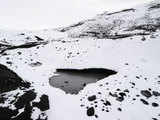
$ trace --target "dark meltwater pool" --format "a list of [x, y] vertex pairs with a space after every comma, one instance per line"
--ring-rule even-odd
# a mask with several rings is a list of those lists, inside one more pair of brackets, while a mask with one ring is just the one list
[[49, 81], [50, 85], [56, 88], [60, 88], [61, 89], [67, 93], [74, 94], [78, 94], [80, 90], [82, 90], [86, 85], [90, 83], [94, 83], [102, 79], [111, 75], [113, 75], [117, 73], [116, 71], [100, 68], [90, 68], [88, 69], [57, 69], [56, 72], [57, 75], [56, 75], [50, 78]]

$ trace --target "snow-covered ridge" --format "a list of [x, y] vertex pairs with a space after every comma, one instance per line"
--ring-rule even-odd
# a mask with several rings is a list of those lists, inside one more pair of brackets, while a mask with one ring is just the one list
[[[4, 98], [8, 98], [5, 102], [5, 104], [0, 102], [0, 106], [8, 109], [16, 110], [15, 106], [11, 100], [17, 101], [16, 95], [17, 93], [19, 98], [29, 92], [31, 96], [35, 99], [31, 101], [26, 106], [33, 107], [32, 115], [27, 115], [34, 120], [40, 119], [43, 120], [47, 119], [52, 120], [88, 120], [93, 119], [104, 120], [107, 118], [111, 120], [133, 120], [156, 120], [160, 119], [160, 73], [160, 57], [159, 53], [160, 49], [160, 1], [157, 0], [150, 3], [133, 8], [113, 13], [106, 12], [98, 15], [94, 18], [84, 21], [78, 23], [67, 27], [49, 30], [31, 31], [16, 31], [0, 30], [0, 63], [17, 73], [23, 80], [31, 83], [31, 87], [25, 90], [19, 89], [5, 93]], [[73, 69], [94, 68], [105, 68], [117, 71], [117, 74], [104, 79], [96, 83], [89, 84], [77, 95], [70, 95], [59, 89], [53, 87], [49, 85], [49, 78], [53, 76], [56, 68], [69, 68]], [[46, 107], [45, 112], [36, 107], [40, 105], [46, 105], [41, 96], [49, 97], [49, 106]], [[15, 120], [14, 117], [19, 117], [24, 114], [27, 108], [23, 107], [18, 110], [11, 117]], [[35, 94], [35, 93], [37, 93], [36, 99]]]
[[134, 35], [147, 35], [151, 32], [153, 32], [159, 29], [160, 23], [160, 14], [159, 16], [160, 8], [160, 1], [158, 0], [154, 0], [156, 1], [153, 1], [148, 4], [140, 5], [137, 7], [129, 9], [125, 9], [117, 12], [105, 12], [102, 14], [100, 14], [95, 17], [91, 19], [85, 20], [67, 27], [60, 28], [49, 30], [48, 29], [37, 31], [14, 31], [0, 30], [0, 36], [1, 42], [5, 43], [16, 44], [20, 44], [25, 43], [29, 41], [34, 42], [38, 39], [34, 37], [38, 35], [43, 38], [41, 39], [49, 40], [59, 38], [66, 38], [67, 36], [70, 38], [77, 38], [82, 37], [80, 38], [89, 37], [94, 37], [104, 39], [102, 38], [109, 39], [116, 39], [121, 38], [126, 37]]
[[102, 14], [97, 15], [95, 18], [80, 22], [78, 24], [72, 25], [72, 26], [60, 29], [61, 32], [67, 32], [69, 37], [92, 37], [103, 38], [114, 39], [118, 39], [120, 35], [123, 35], [130, 36], [139, 34], [142, 35], [148, 34], [148, 32], [154, 31], [158, 29], [160, 25], [160, 9], [159, 5], [160, 3], [159, 1], [155, 1], [148, 4], [139, 6], [135, 8], [127, 9], [116, 12], [111, 12], [113, 13], [106, 12]]

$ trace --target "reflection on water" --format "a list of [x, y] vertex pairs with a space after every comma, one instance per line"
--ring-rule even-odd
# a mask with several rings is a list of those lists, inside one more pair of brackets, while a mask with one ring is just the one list
[[51, 77], [49, 80], [50, 85], [52, 85], [54, 87], [59, 88], [66, 92], [67, 93], [74, 94], [78, 94], [80, 90], [82, 90], [86, 85], [90, 83], [94, 83], [102, 79], [111, 75], [113, 75], [117, 73], [116, 71], [106, 69], [98, 68], [92, 68], [88, 69], [80, 69], [82, 70], [74, 69], [57, 69], [56, 74], [58, 74], [58, 75]]

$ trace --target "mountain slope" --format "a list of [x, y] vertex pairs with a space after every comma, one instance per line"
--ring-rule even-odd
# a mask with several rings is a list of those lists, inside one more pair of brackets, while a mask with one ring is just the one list
[[[34, 120], [38, 119], [61, 120], [95, 120], [93, 119], [103, 120], [107, 119], [114, 120], [116, 119], [121, 120], [156, 120], [160, 119], [160, 63], [159, 65], [160, 57], [160, 7], [160, 1], [156, 0], [148, 4], [143, 5], [130, 9], [112, 13], [105, 12], [105, 13], [98, 15], [94, 18], [67, 27], [50, 30], [32, 31], [7, 31], [1, 30], [0, 35], [0, 63], [17, 73], [23, 80], [31, 83], [31, 87], [27, 91], [33, 88], [38, 95], [33, 101], [30, 101], [28, 106], [32, 106], [34, 110], [29, 116]], [[104, 68], [117, 71], [118, 73], [95, 83], [89, 84], [77, 95], [66, 94], [63, 90], [49, 86], [49, 78], [54, 76], [57, 68], [79, 69], [94, 68]], [[14, 108], [13, 104], [9, 102], [9, 99], [16, 99], [12, 96], [20, 92], [19, 97], [26, 91], [17, 89], [6, 93], [6, 96], [10, 96], [6, 102], [6, 104], [0, 103], [0, 106], [12, 106]], [[46, 101], [39, 102], [42, 95], [47, 95], [49, 98], [49, 104], [44, 111], [34, 106], [38, 104], [46, 105]], [[25, 107], [18, 112], [18, 114], [25, 114]]]
[[94, 18], [89, 20], [83, 21], [79, 23], [66, 28], [62, 28], [58, 31], [64, 32], [67, 32], [69, 37], [94, 37], [104, 39], [102, 38], [111, 39], [115, 39], [137, 35], [146, 35], [159, 29], [160, 25], [159, 19], [160, 21], [159, 12], [160, 12], [159, 5], [159, 1], [155, 1], [148, 4], [147, 4], [143, 6], [139, 6], [135, 8], [127, 9], [116, 12], [110, 12], [112, 13], [106, 12], [104, 13], [99, 15]]

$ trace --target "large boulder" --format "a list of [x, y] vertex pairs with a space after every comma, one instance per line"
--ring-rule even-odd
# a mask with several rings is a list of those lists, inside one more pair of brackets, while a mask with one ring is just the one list
[[30, 87], [30, 83], [26, 82], [23, 81], [16, 73], [9, 69], [5, 66], [1, 64], [0, 65], [0, 93], [7, 92], [14, 90], [18, 88], [23, 88], [21, 87], [28, 88]]

